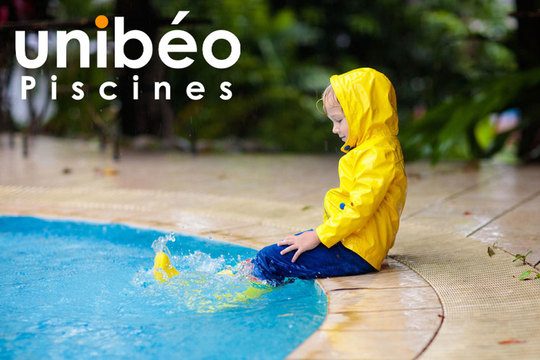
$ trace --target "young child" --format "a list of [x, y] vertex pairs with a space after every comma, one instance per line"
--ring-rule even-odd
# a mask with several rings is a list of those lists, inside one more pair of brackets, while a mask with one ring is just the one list
[[393, 246], [406, 196], [407, 182], [401, 148], [398, 139], [398, 118], [395, 92], [391, 83], [382, 73], [370, 68], [360, 68], [341, 75], [333, 75], [322, 97], [323, 108], [333, 125], [332, 132], [340, 137], [344, 144], [341, 149], [346, 154], [340, 159], [338, 171], [340, 183], [338, 188], [330, 189], [325, 196], [323, 222], [316, 228], [292, 235], [260, 250], [252, 261], [254, 276], [276, 286], [282, 284], [289, 278], [309, 279], [362, 274], [380, 270], [383, 261], [389, 250]]

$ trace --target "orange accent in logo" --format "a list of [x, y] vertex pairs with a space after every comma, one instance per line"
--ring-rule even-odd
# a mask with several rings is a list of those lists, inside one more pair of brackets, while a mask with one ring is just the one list
[[108, 23], [109, 22], [107, 17], [103, 15], [98, 15], [95, 20], [95, 24], [98, 28], [103, 29], [106, 27], [107, 27]]

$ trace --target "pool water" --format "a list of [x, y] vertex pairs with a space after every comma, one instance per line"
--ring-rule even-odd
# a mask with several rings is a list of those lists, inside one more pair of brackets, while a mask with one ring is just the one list
[[283, 359], [321, 325], [326, 312], [326, 297], [313, 281], [299, 281], [280, 287], [253, 300], [234, 302], [235, 296], [250, 285], [244, 278], [217, 274], [221, 270], [234, 267], [239, 261], [254, 256], [255, 250], [194, 237], [175, 235], [176, 242], [166, 244], [181, 275], [164, 284], [155, 282], [152, 273], [154, 251], [150, 246], [163, 232], [120, 225], [48, 220], [29, 217], [1, 216], [0, 221], [0, 358], [150, 358], [222, 358]]

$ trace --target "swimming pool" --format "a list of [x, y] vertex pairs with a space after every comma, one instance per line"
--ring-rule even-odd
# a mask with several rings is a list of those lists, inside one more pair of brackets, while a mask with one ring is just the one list
[[160, 284], [155, 282], [151, 272], [154, 253], [150, 244], [164, 232], [121, 225], [48, 220], [31, 217], [0, 216], [0, 358], [96, 358], [147, 358], [151, 357], [196, 358], [283, 358], [320, 326], [326, 314], [326, 297], [313, 281], [297, 281], [252, 300], [231, 304], [228, 298], [247, 287], [244, 280], [216, 273], [256, 254], [254, 250], [195, 237], [176, 235], [176, 242], [167, 244], [180, 273], [173, 283]]

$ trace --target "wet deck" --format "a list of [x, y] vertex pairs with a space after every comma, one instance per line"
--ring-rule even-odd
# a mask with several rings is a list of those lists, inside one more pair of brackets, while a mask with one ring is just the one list
[[[518, 281], [517, 276], [530, 266], [517, 264], [512, 254], [533, 251], [526, 260], [534, 265], [540, 258], [540, 167], [515, 167], [483, 165], [478, 169], [470, 169], [461, 164], [444, 164], [433, 168], [423, 163], [408, 164], [409, 194], [396, 244], [380, 273], [353, 277], [326, 279], [318, 281], [329, 297], [328, 315], [322, 327], [291, 354], [291, 358], [451, 358], [506, 358], [517, 355], [521, 358], [536, 358], [540, 349], [540, 342], [535, 335], [539, 328], [536, 321], [540, 311], [540, 280]], [[321, 203], [325, 190], [337, 184], [337, 156], [259, 155], [205, 155], [125, 153], [121, 162], [113, 164], [108, 155], [96, 152], [97, 144], [39, 138], [32, 145], [30, 158], [22, 159], [19, 149], [9, 149], [4, 138], [0, 144], [0, 214], [38, 215], [47, 217], [83, 219], [134, 224], [198, 235], [257, 248], [262, 247], [289, 233], [316, 226], [321, 218]], [[487, 256], [487, 246], [496, 242], [499, 248], [493, 257]]]

